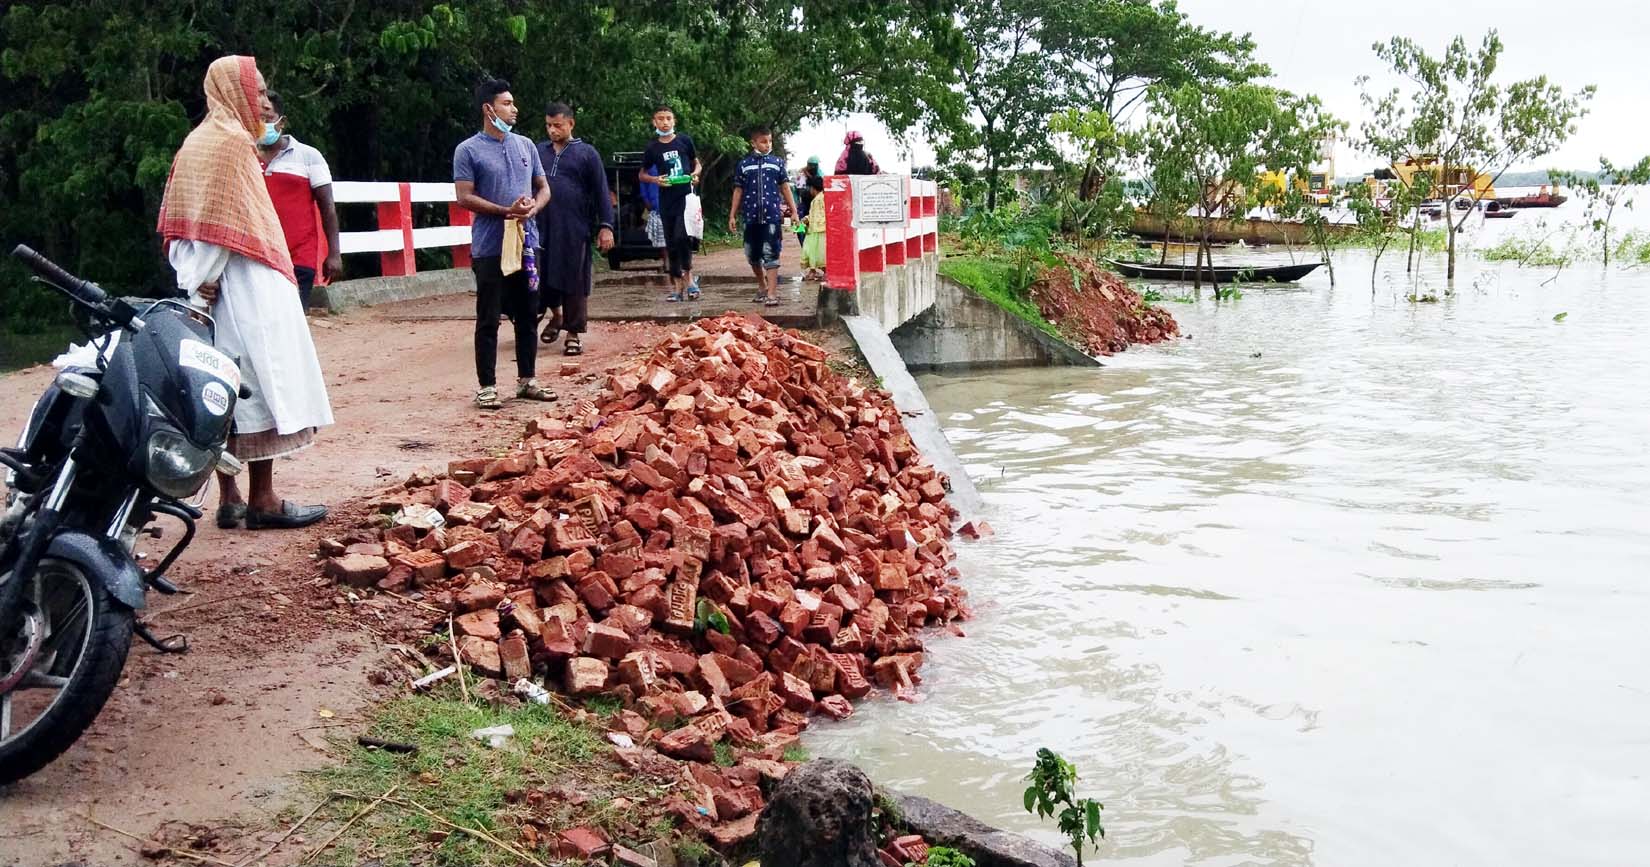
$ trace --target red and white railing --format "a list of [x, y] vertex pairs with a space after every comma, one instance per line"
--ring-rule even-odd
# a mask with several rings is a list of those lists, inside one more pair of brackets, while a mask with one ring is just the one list
[[833, 289], [852, 290], [858, 288], [861, 275], [879, 273], [938, 250], [937, 185], [934, 181], [905, 177], [908, 216], [904, 225], [869, 228], [855, 225], [853, 188], [850, 176], [835, 175], [825, 178], [826, 236], [826, 286]]
[[[470, 265], [470, 238], [471, 212], [456, 205], [455, 186], [451, 183], [343, 182], [333, 183], [334, 201], [339, 204], [376, 204], [379, 229], [375, 231], [345, 232], [340, 234], [340, 252], [344, 254], [379, 253], [383, 276], [404, 276], [416, 273], [415, 253], [416, 249], [452, 247], [453, 268], [464, 268]], [[450, 225], [419, 228], [413, 227], [412, 206], [421, 203], [446, 203]]]
[[[340, 181], [333, 184], [334, 199], [337, 204], [375, 204], [378, 230], [340, 233], [340, 251], [344, 254], [379, 253], [383, 276], [404, 276], [416, 273], [415, 251], [419, 249], [451, 247], [453, 268], [469, 268], [471, 212], [457, 206], [454, 184], [442, 182], [421, 183]], [[826, 238], [826, 285], [832, 289], [855, 290], [863, 274], [876, 274], [938, 250], [937, 184], [928, 180], [904, 178], [907, 219], [903, 225], [856, 227], [851, 176], [838, 175], [825, 178]], [[446, 204], [450, 225], [414, 228], [412, 209], [415, 204]]]

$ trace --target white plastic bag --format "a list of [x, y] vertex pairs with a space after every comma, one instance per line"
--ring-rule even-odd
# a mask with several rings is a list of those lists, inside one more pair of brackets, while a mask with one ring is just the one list
[[687, 234], [692, 237], [702, 239], [704, 232], [704, 220], [701, 197], [696, 193], [690, 192], [685, 199], [684, 223]]

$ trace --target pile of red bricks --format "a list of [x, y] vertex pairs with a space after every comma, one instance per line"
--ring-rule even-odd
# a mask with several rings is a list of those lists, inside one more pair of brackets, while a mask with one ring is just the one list
[[[452, 462], [444, 478], [414, 478], [382, 507], [401, 516], [389, 528], [329, 549], [328, 572], [343, 581], [411, 593], [453, 612], [460, 655], [474, 670], [512, 682], [544, 672], [548, 684], [574, 696], [617, 695], [627, 708], [616, 719], [636, 741], [673, 758], [708, 764], [724, 739], [742, 756], [771, 763], [792, 745], [814, 711], [840, 720], [877, 684], [902, 697], [912, 697], [923, 655], [918, 629], [967, 616], [949, 542], [955, 512], [946, 502], [947, 480], [920, 456], [889, 397], [831, 371], [824, 350], [764, 321], [731, 315], [699, 322], [610, 374], [603, 403], [579, 402], [569, 418], [535, 419], [520, 447], [500, 456]], [[733, 819], [752, 829], [763, 802], [747, 765], [696, 770], [699, 793], [683, 816], [704, 830]], [[430, 508], [441, 513], [441, 526], [430, 530]]]

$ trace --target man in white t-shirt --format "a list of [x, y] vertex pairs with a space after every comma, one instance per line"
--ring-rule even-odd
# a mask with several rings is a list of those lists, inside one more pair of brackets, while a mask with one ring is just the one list
[[[286, 119], [280, 96], [271, 90], [267, 95], [273, 108], [273, 116], [265, 116], [265, 133], [257, 144], [268, 190], [284, 232], [304, 309], [309, 310], [317, 268], [322, 270], [328, 282], [340, 279], [342, 272], [338, 223], [331, 187], [332, 177], [327, 162], [317, 149], [298, 141], [286, 132]], [[325, 232], [326, 243], [323, 251], [317, 226], [317, 210], [321, 230]]]

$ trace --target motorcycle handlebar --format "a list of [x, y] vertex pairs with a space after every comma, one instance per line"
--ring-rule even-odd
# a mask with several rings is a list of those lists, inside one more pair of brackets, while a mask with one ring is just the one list
[[11, 252], [44, 281], [60, 289], [86, 305], [99, 308], [106, 304], [108, 297], [105, 291], [96, 284], [76, 277], [28, 246], [19, 243]]

